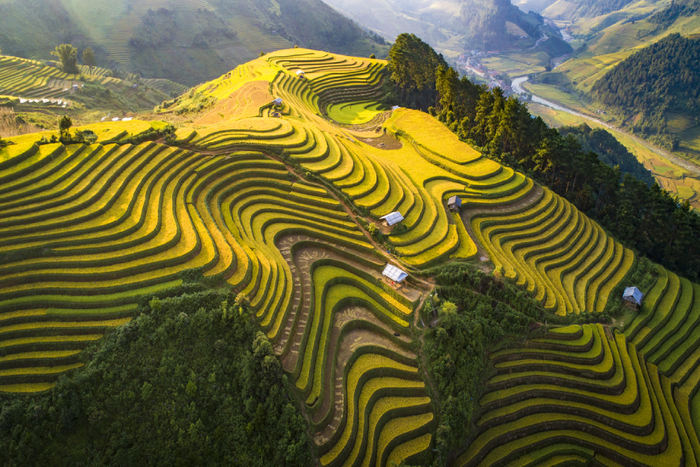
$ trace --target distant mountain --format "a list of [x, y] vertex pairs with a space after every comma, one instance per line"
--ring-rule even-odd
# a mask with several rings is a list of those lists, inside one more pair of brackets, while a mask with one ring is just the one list
[[555, 0], [513, 0], [513, 4], [525, 12], [534, 11], [532, 12], [540, 13], [544, 10], [551, 5], [557, 1]]
[[405, 32], [416, 34], [440, 52], [449, 56], [470, 49], [482, 49], [505, 48], [521, 45], [532, 46], [541, 36], [539, 28], [543, 23], [541, 18], [524, 12], [506, 0], [412, 0], [407, 2], [399, 0], [387, 0], [369, 3], [364, 0], [325, 0], [332, 6], [366, 27], [390, 40]]
[[[590, 18], [611, 13], [623, 9], [637, 0], [557, 0], [547, 7], [541, 12], [544, 16], [551, 19], [570, 20], [581, 18]], [[653, 0], [646, 3], [656, 3]]]
[[683, 126], [690, 127], [700, 124], [700, 52], [700, 41], [683, 37], [678, 34], [673, 34], [643, 49], [623, 61], [597, 81], [592, 88], [591, 95], [600, 102], [613, 109], [627, 120], [627, 126], [646, 135], [657, 135], [662, 136], [673, 132], [670, 121], [683, 122]]
[[268, 52], [296, 45], [349, 54], [367, 56], [372, 53], [386, 56], [388, 47], [381, 38], [375, 37], [319, 0], [65, 0], [58, 2], [51, 0], [6, 0], [0, 3], [0, 50], [7, 54], [34, 59], [49, 59], [51, 50], [60, 43], [71, 43], [81, 50], [88, 46], [96, 51], [98, 65], [141, 75], [147, 78], [167, 78], [190, 86], [221, 75], [238, 65], [257, 57], [261, 51]]

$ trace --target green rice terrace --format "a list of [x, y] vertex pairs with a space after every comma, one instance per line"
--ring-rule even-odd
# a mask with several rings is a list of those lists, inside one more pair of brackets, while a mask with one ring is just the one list
[[[437, 395], [423, 354], [435, 284], [430, 269], [447, 263], [470, 264], [496, 274], [557, 317], [598, 314], [619, 298], [642, 261], [566, 200], [522, 174], [482, 156], [427, 113], [381, 105], [384, 62], [295, 48], [267, 54], [158, 107], [162, 120], [183, 112], [194, 116], [167, 138], [142, 138], [166, 127], [164, 122], [107, 122], [85, 126], [98, 137], [93, 144], [36, 143], [51, 132], [7, 138], [12, 143], [0, 151], [0, 391], [7, 397], [33, 397], [51, 390], [63, 374], [82, 371], [84, 350], [135, 317], [141, 303], [195, 278], [245, 297], [278, 358], [307, 423], [316, 463], [322, 466], [427, 465], [441, 421]], [[594, 324], [560, 326], [535, 323], [528, 338], [488, 353], [491, 368], [477, 401], [466, 440], [442, 462], [458, 466], [697, 466], [700, 459], [700, 286], [655, 265], [655, 274], [642, 291], [647, 295], [638, 313], [631, 313], [619, 328]], [[0, 92], [46, 99], [72, 79], [50, 68], [29, 78], [21, 70], [29, 64], [6, 58], [0, 60]], [[397, 266], [409, 276], [403, 281], [382, 276], [387, 265]], [[404, 220], [390, 228], [381, 218], [397, 211]], [[462, 202], [461, 211], [448, 210], [448, 200], [456, 195]]]
[[68, 74], [53, 66], [48, 66], [40, 62], [14, 57], [0, 55], [0, 105], [8, 103], [19, 104], [19, 108], [25, 110], [53, 110], [58, 111], [71, 107], [86, 83], [100, 86], [101, 89], [113, 91], [132, 101], [140, 108], [151, 108], [162, 99], [166, 98], [171, 94], [181, 94], [187, 89], [185, 86], [163, 79], [142, 80], [142, 84], [149, 88], [146, 92], [121, 79], [113, 77], [109, 74], [107, 69], [80, 65], [80, 74]]

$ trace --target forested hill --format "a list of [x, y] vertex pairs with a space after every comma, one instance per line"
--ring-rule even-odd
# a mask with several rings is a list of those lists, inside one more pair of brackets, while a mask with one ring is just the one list
[[518, 8], [511, 4], [510, 0], [462, 0], [460, 8], [460, 24], [464, 29], [468, 38], [483, 47], [499, 47], [507, 45], [509, 35], [506, 26], [507, 21], [515, 24], [530, 36], [536, 38], [540, 38], [537, 22], [533, 21]]
[[674, 0], [671, 5], [649, 17], [649, 21], [656, 24], [667, 26], [671, 24], [679, 18], [685, 17], [696, 16], [700, 10], [700, 0]]
[[624, 117], [635, 117], [630, 123], [633, 129], [646, 133], [666, 133], [668, 113], [683, 114], [695, 120], [696, 125], [700, 114], [700, 40], [694, 40], [683, 37], [678, 34], [673, 34], [640, 51], [623, 61], [600, 79], [592, 88], [591, 93], [600, 102], [622, 113]]
[[632, 175], [639, 180], [645, 182], [648, 186], [652, 186], [655, 182], [652, 173], [629, 152], [627, 148], [623, 145], [609, 132], [603, 129], [590, 127], [585, 123], [579, 126], [566, 127], [558, 128], [561, 136], [574, 135], [580, 143], [584, 151], [590, 151], [596, 153], [601, 161], [611, 167], [618, 166], [623, 174], [627, 173]]
[[5, 54], [34, 59], [51, 59], [50, 52], [60, 43], [71, 43], [79, 49], [79, 56], [88, 45], [95, 51], [98, 66], [139, 74], [146, 78], [166, 78], [190, 86], [220, 76], [238, 65], [258, 57], [261, 51], [268, 52], [297, 45], [341, 53], [364, 56], [374, 53], [378, 56], [386, 56], [388, 47], [381, 38], [367, 32], [320, 0], [178, 0], [174, 2], [163, 0], [66, 0], [59, 2], [48, 0], [7, 0], [0, 3], [0, 48]]

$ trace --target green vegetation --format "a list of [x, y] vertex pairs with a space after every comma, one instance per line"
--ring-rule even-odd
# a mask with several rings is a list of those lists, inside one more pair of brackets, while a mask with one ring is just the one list
[[77, 62], [78, 50], [70, 44], [62, 44], [56, 47], [55, 51], [51, 52], [52, 55], [58, 57], [61, 64], [61, 69], [64, 73], [71, 74], [75, 74], [79, 73]]
[[604, 15], [618, 11], [633, 2], [632, 0], [571, 0], [567, 1], [559, 0], [553, 2], [543, 12], [545, 16], [549, 18], [556, 17], [556, 19], [573, 19], [585, 17], [594, 17]]
[[471, 420], [476, 412], [477, 402], [483, 388], [482, 383], [487, 367], [483, 355], [486, 350], [508, 338], [516, 338], [525, 334], [529, 324], [543, 319], [543, 310], [533, 301], [512, 285], [499, 283], [491, 277], [466, 267], [445, 267], [434, 271], [438, 285], [437, 294], [426, 305], [427, 310], [438, 306], [437, 297], [441, 300], [439, 304], [439, 324], [428, 333], [428, 340], [432, 344], [426, 351], [429, 357], [431, 375], [434, 379], [442, 402], [440, 424], [437, 433], [436, 445], [441, 456], [460, 446], [469, 430], [465, 428], [465, 420]]
[[124, 79], [114, 78], [109, 70], [85, 65], [80, 66], [79, 74], [70, 74], [62, 72], [58, 68], [34, 61], [5, 56], [0, 56], [0, 90], [10, 98], [9, 106], [27, 113], [27, 120], [33, 120], [45, 128], [46, 115], [70, 113], [78, 121], [94, 121], [114, 112], [136, 112], [149, 111], [155, 106], [171, 96], [165, 92], [179, 94], [185, 90], [184, 86], [165, 80], [140, 80], [132, 76]]
[[[672, 34], [664, 39], [640, 51], [623, 61], [594, 84], [591, 90], [591, 95], [607, 106], [621, 113], [622, 120], [633, 120], [628, 125], [633, 132], [645, 135], [667, 135], [667, 139], [671, 139], [667, 126], [671, 114], [690, 117], [690, 127], [700, 124], [696, 116], [700, 108], [700, 76], [697, 71], [700, 67], [700, 41], [684, 38], [677, 34]], [[678, 149], [681, 140], [676, 136], [669, 145], [672, 150]]]
[[[522, 103], [464, 80], [415, 35], [399, 38], [390, 62], [298, 48], [272, 51], [157, 107], [158, 121], [109, 121], [83, 126], [67, 111], [56, 131], [14, 136], [0, 152], [0, 389], [6, 402], [0, 417], [4, 463], [96, 462], [161, 464], [342, 465], [570, 465], [678, 465], [695, 460], [697, 389], [700, 385], [697, 288], [689, 279], [697, 270], [697, 225], [691, 212], [664, 192], [606, 165], [571, 134], [564, 136], [531, 116]], [[603, 135], [579, 127], [582, 141], [623, 162], [626, 155]], [[647, 295], [640, 312], [625, 311], [617, 299], [627, 285], [639, 285]], [[165, 41], [163, 24], [180, 21], [177, 12], [153, 10], [149, 40]], [[650, 256], [664, 256], [665, 266], [657, 266], [613, 238], [615, 234]], [[389, 263], [407, 272], [402, 282], [382, 275]], [[391, 227], [380, 218], [398, 210], [404, 219]], [[285, 2], [276, 1], [268, 14], [285, 13]], [[460, 196], [461, 208], [446, 206], [451, 196]], [[391, 108], [395, 103], [426, 109]]]
[[[579, 348], [564, 334], [545, 331], [537, 333], [545, 339], [531, 337], [527, 347], [517, 347], [490, 355], [496, 374], [486, 382], [486, 393], [480, 400], [481, 409], [475, 424], [476, 435], [466, 451], [457, 460], [455, 465], [469, 466], [504, 465], [521, 465], [523, 453], [534, 459], [546, 459], [558, 455], [578, 454], [586, 465], [592, 459], [612, 459], [604, 465], [695, 465], [695, 454], [688, 438], [696, 435], [682, 420], [683, 409], [669, 390], [668, 380], [658, 374], [656, 368], [638, 355], [633, 345], [627, 343], [623, 335], [606, 333], [602, 326], [596, 325], [589, 336], [590, 348], [595, 349], [590, 358], [583, 358], [587, 348]], [[593, 372], [598, 362], [605, 362], [597, 375]], [[574, 364], [578, 359], [583, 365]]]
[[545, 27], [543, 18], [522, 11], [508, 1], [458, 0], [446, 0], [437, 4], [427, 0], [420, 0], [409, 3], [392, 0], [370, 5], [358, 0], [330, 0], [328, 3], [370, 29], [391, 40], [403, 33], [412, 33], [420, 36], [446, 57], [455, 58], [466, 50], [471, 50], [477, 48], [486, 50], [520, 48], [532, 47], [541, 36], [540, 28]]
[[640, 162], [609, 132], [603, 129], [598, 128], [594, 129], [586, 124], [574, 127], [563, 127], [558, 130], [564, 136], [571, 134], [575, 136], [581, 144], [583, 150], [587, 152], [595, 152], [598, 156], [600, 160], [609, 166], [614, 167], [619, 166], [621, 173], [631, 175], [650, 186], [654, 184], [654, 179], [650, 171]]
[[[659, 185], [673, 196], [677, 195], [682, 199], [688, 200], [694, 209], [700, 208], [700, 200], [696, 194], [700, 189], [700, 180], [694, 178], [692, 173], [657, 154], [650, 146], [642, 140], [624, 132], [612, 130], [615, 138], [651, 172]], [[531, 104], [529, 108], [533, 115], [540, 116], [550, 127], [574, 126], [587, 125], [591, 127], [605, 131], [611, 130], [594, 121], [562, 111], [557, 111], [544, 106]]]
[[84, 65], [88, 67], [88, 68], [91, 73], [93, 69], [97, 64], [95, 54], [93, 50], [88, 46], [83, 52], [82, 57], [82, 61]]
[[83, 370], [65, 378], [48, 394], [35, 398], [4, 401], [0, 426], [3, 462], [31, 464], [120, 463], [150, 465], [235, 464], [256, 465], [307, 466], [313, 463], [303, 419], [291, 401], [292, 396], [279, 362], [273, 355], [272, 344], [257, 328], [248, 307], [237, 302], [235, 296], [213, 291], [182, 294], [143, 302], [137, 312], [139, 317], [91, 345], [82, 355]]

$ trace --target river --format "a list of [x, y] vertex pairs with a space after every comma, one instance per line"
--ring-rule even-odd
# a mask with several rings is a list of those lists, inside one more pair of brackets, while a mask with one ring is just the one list
[[[700, 178], [700, 166], [694, 164], [653, 145], [645, 140], [618, 128], [608, 123], [590, 116], [573, 110], [556, 103], [547, 100], [532, 94], [532, 102], [588, 120], [600, 125], [610, 130], [614, 133], [622, 134], [634, 140], [649, 150], [693, 174]], [[526, 76], [513, 79], [511, 86], [514, 92], [521, 95], [528, 92], [521, 86], [530, 79]]]

